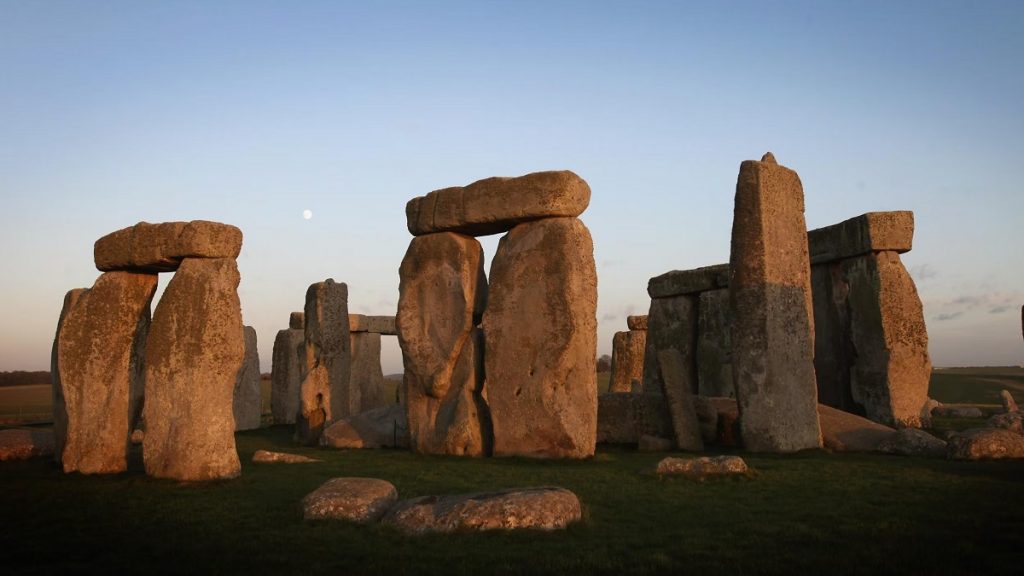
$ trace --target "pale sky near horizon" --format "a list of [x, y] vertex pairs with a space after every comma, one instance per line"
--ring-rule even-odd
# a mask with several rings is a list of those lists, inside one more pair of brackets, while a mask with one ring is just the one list
[[[917, 221], [913, 251], [903, 256], [923, 300], [934, 365], [1024, 365], [1020, 314], [1024, 293], [1020, 232], [1024, 203], [1018, 171], [1024, 157], [1024, 2], [838, 2], [494, 2], [0, 1], [0, 257], [6, 268], [0, 295], [0, 370], [45, 370], [64, 292], [96, 280], [91, 251], [97, 237], [140, 221], [215, 220], [240, 226], [246, 238], [239, 261], [244, 322], [257, 328], [262, 369], [269, 372], [273, 336], [301, 308], [307, 285], [330, 277], [348, 284], [350, 313], [394, 314], [398, 296], [398, 267], [411, 237], [405, 227], [404, 206], [411, 197], [490, 176], [569, 168], [588, 181], [594, 194], [582, 218], [593, 234], [599, 281], [599, 354], [610, 353], [613, 332], [625, 329], [625, 315], [647, 313], [646, 280], [665, 271], [727, 262], [738, 164], [769, 151], [802, 177], [809, 228], [825, 226], [873, 210], [913, 210]], [[384, 372], [401, 372], [401, 358], [393, 338], [385, 338]], [[498, 237], [484, 239], [488, 266]]]

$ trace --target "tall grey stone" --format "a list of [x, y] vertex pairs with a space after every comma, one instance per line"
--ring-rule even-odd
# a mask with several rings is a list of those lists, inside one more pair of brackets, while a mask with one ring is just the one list
[[821, 447], [822, 441], [817, 411], [817, 392], [813, 361], [814, 343], [809, 261], [802, 186], [795, 172], [776, 163], [770, 152], [760, 161], [746, 161], [741, 164], [736, 190], [730, 264], [733, 358], [733, 374], [741, 415], [741, 426], [745, 446], [752, 451], [788, 452]]
[[381, 362], [381, 332], [351, 332], [350, 337], [351, 361], [350, 386], [359, 390], [360, 404], [358, 412], [362, 412], [383, 406], [389, 403], [385, 397], [384, 388], [384, 377]]
[[698, 300], [698, 328], [697, 351], [698, 389], [700, 396], [715, 397], [736, 397], [732, 374], [732, 350], [729, 308], [729, 289], [717, 289], [700, 293]]
[[301, 322], [300, 327], [281, 330], [277, 333], [273, 348], [271, 383], [271, 408], [274, 424], [294, 424], [299, 408], [300, 387], [302, 380], [302, 371], [305, 360], [305, 351], [304, 347], [305, 335]]
[[67, 431], [68, 418], [60, 374], [59, 351], [61, 329], [68, 314], [77, 303], [81, 296], [89, 290], [86, 288], [71, 289], [66, 293], [58, 322], [51, 353], [52, 406], [54, 423], [55, 451], [55, 460], [60, 465]]
[[244, 340], [245, 352], [242, 366], [238, 373], [233, 398], [233, 412], [235, 420], [235, 427], [236, 431], [256, 429], [260, 427], [262, 407], [261, 388], [261, 378], [257, 345], [257, 335], [255, 329], [250, 326], [244, 326]]
[[693, 352], [692, 347], [687, 355], [680, 349], [667, 348], [658, 352], [658, 362], [665, 384], [665, 397], [671, 417], [672, 427], [677, 447], [683, 450], [703, 451], [703, 443], [692, 390], [692, 383], [696, 378], [696, 368], [693, 362]]
[[312, 284], [307, 290], [304, 316], [305, 322], [305, 359], [300, 390], [299, 411], [296, 418], [296, 439], [303, 444], [316, 444], [325, 425], [335, 420], [347, 417], [358, 412], [359, 401], [358, 390], [350, 387], [350, 345], [348, 315], [348, 286], [330, 279]]
[[[670, 349], [679, 350], [689, 366], [694, 363], [697, 343], [697, 299], [695, 295], [688, 294], [661, 298], [652, 298], [648, 318], [648, 329], [643, 372], [643, 392], [651, 394], [664, 395], [665, 383], [658, 360], [659, 352]], [[698, 383], [695, 376], [691, 380], [688, 376], [685, 382], [689, 393], [696, 393]]]

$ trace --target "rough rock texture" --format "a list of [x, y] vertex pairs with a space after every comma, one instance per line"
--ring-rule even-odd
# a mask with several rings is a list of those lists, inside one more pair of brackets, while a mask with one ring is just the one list
[[273, 422], [277, 424], [294, 424], [299, 408], [300, 387], [302, 382], [302, 371], [305, 361], [305, 351], [304, 346], [305, 338], [304, 329], [293, 328], [278, 331], [273, 348], [271, 382], [271, 407]]
[[777, 164], [769, 152], [760, 162], [746, 161], [741, 164], [736, 190], [730, 265], [730, 282], [734, 381], [739, 402], [744, 443], [748, 450], [759, 452], [787, 452], [820, 447], [822, 443], [817, 411], [817, 392], [813, 360], [814, 349], [810, 273], [802, 186], [796, 172]]
[[397, 335], [396, 316], [370, 316], [358, 314], [349, 314], [349, 326], [350, 332], [367, 332], [388, 335]]
[[712, 476], [745, 475], [748, 471], [748, 467], [742, 458], [735, 456], [718, 456], [714, 457], [684, 458], [666, 457], [657, 464], [656, 473], [664, 475], [680, 475], [696, 479], [701, 479]]
[[106, 272], [99, 277], [91, 289], [81, 294], [64, 319], [60, 330], [57, 361], [66, 417], [66, 432], [58, 442], [63, 448], [59, 457], [65, 472], [114, 473], [127, 470], [127, 451], [130, 435], [136, 423], [142, 395], [143, 348], [150, 325], [150, 304], [157, 286], [157, 275], [126, 272]]
[[980, 409], [975, 406], [965, 405], [941, 405], [933, 408], [932, 413], [935, 416], [950, 418], [959, 418], [972, 419], [983, 418], [984, 414]]
[[60, 376], [60, 369], [59, 354], [61, 329], [68, 314], [77, 303], [81, 296], [87, 292], [87, 288], [79, 288], [68, 291], [65, 296], [51, 350], [51, 362], [52, 406], [54, 423], [53, 427], [55, 439], [55, 448], [54, 453], [56, 462], [60, 465], [67, 431], [67, 411], [63, 393], [63, 388]]
[[843, 273], [842, 262], [814, 265], [811, 270], [815, 335], [815, 352], [814, 361], [819, 402], [849, 413], [865, 414], [864, 408], [854, 401], [851, 386], [851, 376], [857, 355], [851, 336], [851, 314], [849, 308], [850, 285]]
[[439, 496], [426, 496], [398, 502], [382, 519], [383, 523], [393, 526], [406, 533], [420, 534], [430, 532], [440, 532], [527, 529], [552, 530], [565, 528], [568, 524], [580, 520], [582, 513], [581, 505], [575, 494], [562, 488], [546, 487], [536, 487], [475, 494]]
[[1004, 411], [1008, 413], [1013, 412], [1019, 411], [1018, 405], [1012, 395], [1009, 391], [1004, 389], [1000, 391], [1000, 398]]
[[877, 452], [915, 457], [931, 457], [940, 458], [945, 457], [948, 443], [922, 430], [913, 428], [905, 428], [894, 432], [877, 446]]
[[664, 398], [658, 395], [625, 392], [627, 393], [606, 393], [598, 396], [598, 416], [597, 443], [635, 444], [645, 435], [661, 437], [673, 436]]
[[417, 237], [412, 240], [401, 265], [398, 310], [396, 321], [399, 341], [403, 354], [407, 416], [411, 448], [419, 453], [481, 456], [489, 454], [491, 441], [490, 415], [482, 393], [483, 379], [481, 334], [476, 328], [487, 300], [487, 282], [484, 274], [482, 246], [475, 238], [455, 233], [440, 233]]
[[614, 333], [609, 388], [609, 392], [629, 392], [634, 390], [634, 381], [638, 389], [642, 382], [644, 358], [647, 336], [646, 330], [632, 330], [625, 332]]
[[674, 446], [674, 442], [667, 438], [649, 435], [646, 434], [639, 437], [637, 448], [639, 452], [664, 452], [672, 450]]
[[719, 264], [710, 266], [688, 270], [674, 270], [649, 279], [648, 286], [648, 293], [651, 298], [663, 298], [696, 293], [728, 287], [730, 279], [729, 264]]
[[993, 415], [987, 420], [988, 427], [1005, 429], [1020, 434], [1024, 433], [1024, 413], [1017, 411]]
[[238, 373], [233, 398], [233, 410], [236, 431], [260, 428], [262, 407], [261, 388], [261, 377], [257, 345], [257, 335], [255, 329], [250, 326], [243, 326], [245, 352], [242, 366]]
[[[697, 325], [697, 297], [684, 295], [666, 298], [653, 298], [649, 309], [647, 342], [644, 356], [643, 381], [643, 392], [663, 396], [665, 386], [658, 360], [658, 353], [665, 350], [677, 350], [682, 353], [685, 361], [693, 362], [696, 353]], [[696, 374], [688, 384], [691, 393], [697, 393]]]
[[457, 232], [474, 236], [489, 235], [507, 231], [519, 223], [550, 217], [577, 217], [587, 208], [590, 198], [590, 188], [584, 180], [568, 170], [534, 173], [515, 178], [494, 177], [475, 182], [467, 186], [442, 189], [409, 201], [406, 207], [408, 229], [414, 236], [439, 232]]
[[296, 439], [302, 444], [315, 445], [326, 424], [359, 412], [360, 399], [358, 395], [359, 390], [350, 386], [350, 363], [351, 359], [348, 314], [348, 286], [330, 279], [313, 284], [307, 289], [305, 309], [305, 358], [299, 396], [299, 408], [296, 418]]
[[719, 289], [700, 293], [698, 301], [698, 330], [696, 360], [698, 372], [698, 393], [703, 396], [716, 397], [735, 397], [735, 389], [732, 373], [732, 350], [729, 309], [729, 289]]
[[405, 448], [409, 446], [409, 435], [405, 407], [399, 404], [392, 404], [361, 413], [336, 422], [325, 429], [321, 437], [321, 445], [326, 447], [348, 449], [392, 447]]
[[55, 443], [54, 432], [47, 430], [12, 429], [2, 429], [0, 433], [0, 462], [5, 461], [21, 460], [54, 455]]
[[739, 410], [735, 399], [726, 397], [713, 397], [695, 396], [694, 401], [702, 438], [705, 445], [712, 444], [725, 447], [742, 447], [739, 422]]
[[289, 328], [297, 330], [304, 330], [305, 326], [305, 316], [304, 312], [291, 312], [289, 319]]
[[284, 463], [288, 464], [303, 463], [311, 463], [322, 462], [322, 460], [310, 458], [305, 456], [295, 454], [275, 452], [264, 450], [258, 450], [253, 454], [252, 463]]
[[358, 390], [360, 400], [359, 413], [389, 404], [389, 399], [385, 399], [384, 378], [381, 362], [381, 334], [376, 332], [361, 331], [350, 333], [351, 364], [350, 375], [350, 386]]
[[648, 319], [647, 315], [634, 315], [630, 316], [627, 316], [627, 326], [629, 330], [646, 331], [648, 328]]
[[811, 264], [825, 263], [878, 252], [889, 251], [900, 253], [911, 251], [914, 229], [914, 216], [912, 211], [869, 212], [830, 226], [808, 231], [809, 256]]
[[847, 413], [831, 407], [819, 404], [818, 409], [824, 448], [838, 452], [869, 452], [878, 449], [879, 444], [891, 437], [896, 430], [854, 414]]
[[94, 246], [94, 259], [97, 268], [102, 271], [122, 270], [140, 272], [164, 272], [176, 270], [185, 258], [219, 258], [236, 259], [240, 253], [242, 242], [242, 233], [236, 226], [206, 221], [194, 221], [153, 224], [144, 222], [116, 231], [97, 240]]
[[235, 446], [232, 407], [234, 385], [243, 361], [245, 348], [240, 303], [237, 292], [240, 279], [236, 263], [231, 259], [198, 259], [187, 258], [181, 264], [157, 305], [146, 347], [144, 419], [146, 426], [143, 451], [146, 472], [151, 476], [181, 480], [208, 480], [234, 477], [240, 475], [240, 465]]
[[692, 355], [687, 362], [680, 350], [668, 349], [658, 351], [658, 362], [665, 384], [665, 396], [668, 406], [677, 447], [683, 450], [702, 451], [704, 447], [699, 423], [696, 412], [692, 383], [696, 378]]
[[594, 455], [597, 423], [597, 384], [594, 366], [597, 348], [597, 279], [591, 235], [585, 225], [576, 218], [554, 218], [519, 224], [500, 240], [491, 268], [489, 301], [481, 324], [486, 337], [487, 399], [492, 411], [495, 456], [560, 457], [582, 458]]
[[364, 524], [375, 522], [397, 501], [397, 490], [391, 483], [380, 479], [352, 477], [331, 478], [314, 491], [304, 497], [302, 502], [303, 516], [305, 520], [338, 519]]
[[964, 431], [952, 437], [948, 443], [947, 452], [947, 457], [951, 459], [968, 460], [995, 459], [1013, 459], [1024, 458], [1024, 436], [1005, 429], [997, 428], [977, 428]]

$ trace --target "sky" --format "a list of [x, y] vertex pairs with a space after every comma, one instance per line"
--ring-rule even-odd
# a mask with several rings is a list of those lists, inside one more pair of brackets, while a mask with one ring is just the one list
[[[634, 1], [302, 2], [0, 0], [0, 366], [0, 370], [46, 370], [64, 292], [94, 283], [93, 243], [104, 234], [138, 223], [204, 219], [236, 224], [244, 233], [239, 291], [245, 323], [257, 329], [262, 370], [269, 371], [274, 336], [303, 305], [307, 285], [330, 277], [348, 284], [350, 313], [395, 314], [398, 297], [398, 268], [410, 240], [403, 215], [406, 201], [436, 189], [544, 170], [572, 169], [590, 184], [593, 199], [581, 218], [592, 232], [598, 275], [598, 354], [610, 353], [613, 332], [627, 329], [625, 316], [648, 311], [647, 280], [663, 272], [727, 262], [738, 164], [770, 152], [802, 177], [808, 228], [826, 226], [869, 211], [913, 210], [916, 222], [913, 251], [903, 255], [922, 300], [935, 366], [1024, 365], [1020, 310], [1024, 302], [1024, 264], [1020, 239], [1024, 200], [1019, 172], [1024, 156], [1024, 2], [963, 1], [657, 2]], [[401, 358], [395, 337], [384, 337], [384, 373], [401, 372]], [[488, 267], [499, 237], [483, 238]]]

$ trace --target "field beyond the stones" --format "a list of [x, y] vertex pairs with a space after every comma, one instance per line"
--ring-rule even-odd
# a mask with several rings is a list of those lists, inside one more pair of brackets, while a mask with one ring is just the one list
[[[293, 446], [288, 427], [272, 427], [236, 435], [244, 473], [236, 480], [197, 485], [150, 479], [142, 473], [140, 449], [133, 448], [130, 472], [110, 477], [63, 475], [49, 459], [0, 463], [0, 567], [12, 574], [103, 572], [107, 573], [330, 574], [674, 573], [985, 574], [1020, 573], [1024, 527], [1024, 461], [964, 462], [814, 451], [788, 456], [742, 454], [754, 471], [750, 478], [700, 481], [660, 478], [650, 472], [664, 455], [607, 447], [587, 461], [544, 461], [420, 456], [398, 450], [332, 451]], [[409, 537], [384, 527], [301, 520], [300, 499], [330, 477], [363, 475], [388, 480], [397, 486], [400, 498], [543, 485], [563, 486], [578, 494], [584, 506], [584, 520], [563, 532], [471, 533]], [[1005, 381], [1022, 383], [1024, 372], [937, 371], [931, 386], [947, 386], [961, 395], [963, 403], [994, 404], [988, 385], [1009, 389]], [[295, 465], [250, 463], [256, 449], [285, 451], [323, 459], [322, 463]], [[959, 392], [968, 385], [975, 393]]]

